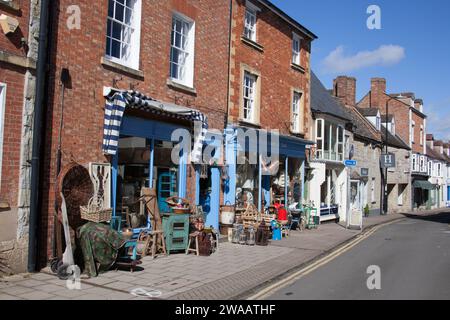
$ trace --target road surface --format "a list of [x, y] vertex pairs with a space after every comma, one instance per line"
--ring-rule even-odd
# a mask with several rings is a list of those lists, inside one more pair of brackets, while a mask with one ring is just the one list
[[[363, 299], [367, 300], [386, 299], [450, 299], [450, 213], [420, 218], [408, 218], [382, 228], [366, 239], [333, 260], [301, 278], [294, 283], [271, 294], [267, 299], [282, 300], [326, 300], [333, 299], [356, 300]], [[368, 266], [378, 266], [380, 271], [380, 278], [381, 289], [369, 290], [367, 284], [369, 276], [371, 285], [376, 285], [376, 280], [373, 273], [367, 274]]]

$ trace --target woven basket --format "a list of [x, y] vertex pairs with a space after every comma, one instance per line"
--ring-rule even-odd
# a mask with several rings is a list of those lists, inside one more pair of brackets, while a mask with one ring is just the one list
[[103, 198], [98, 198], [92, 197], [89, 201], [88, 206], [80, 206], [80, 210], [81, 218], [85, 220], [97, 223], [110, 221], [112, 216], [112, 208], [105, 209], [103, 205]]

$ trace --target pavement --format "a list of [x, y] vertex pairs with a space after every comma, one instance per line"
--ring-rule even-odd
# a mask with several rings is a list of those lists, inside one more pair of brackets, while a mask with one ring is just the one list
[[[278, 300], [394, 300], [450, 300], [450, 284], [448, 273], [450, 262], [450, 212], [431, 216], [412, 217], [394, 223], [384, 227], [330, 262], [305, 275], [293, 283], [268, 296], [267, 299]], [[369, 266], [377, 266], [378, 272], [373, 269], [368, 273]], [[379, 276], [378, 288], [375, 275]], [[367, 286], [368, 281], [371, 286], [372, 290]]]
[[[22, 274], [0, 279], [0, 300], [15, 300], [19, 299], [36, 300], [129, 300], [157, 299], [190, 300], [243, 299], [260, 288], [321, 257], [354, 238], [362, 232], [358, 230], [349, 230], [336, 223], [323, 224], [316, 230], [292, 231], [289, 237], [273, 243], [266, 247], [252, 246], [244, 246], [228, 243], [220, 243], [218, 251], [209, 257], [198, 257], [194, 255], [176, 254], [155, 259], [144, 257], [141, 270], [131, 273], [127, 271], [110, 271], [95, 278], [81, 280], [81, 289], [68, 290], [65, 281], [60, 280], [47, 269], [35, 274]], [[364, 230], [394, 220], [405, 218], [403, 214], [391, 214], [386, 216], [373, 216], [364, 219]], [[437, 211], [419, 213], [422, 216], [435, 214]]]

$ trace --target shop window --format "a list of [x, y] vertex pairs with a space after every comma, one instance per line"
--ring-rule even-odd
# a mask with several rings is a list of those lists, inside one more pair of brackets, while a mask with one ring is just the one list
[[108, 0], [108, 7], [107, 31], [106, 42], [106, 57], [113, 62], [119, 63], [134, 69], [139, 69], [140, 39], [141, 7], [141, 0]]
[[[177, 165], [173, 164], [171, 159], [171, 155], [174, 143], [165, 141], [153, 140], [154, 153], [152, 162], [151, 155], [152, 140], [138, 137], [121, 137], [119, 141], [119, 145], [117, 169], [116, 211], [124, 219], [129, 219], [133, 216], [137, 217], [142, 226], [146, 225], [145, 212], [145, 206], [139, 200], [143, 188], [148, 188], [152, 187], [156, 189], [157, 193], [159, 208], [161, 212], [169, 212], [169, 208], [165, 200], [170, 197], [178, 195], [179, 170]], [[153, 168], [149, 167], [153, 163]]]
[[258, 158], [254, 155], [251, 156], [249, 152], [244, 153], [240, 153], [237, 163], [236, 170], [236, 204], [239, 206], [244, 207], [249, 204], [252, 204], [258, 207], [259, 187], [259, 168], [258, 163], [254, 164], [250, 160]]
[[172, 20], [171, 46], [170, 59], [170, 75], [172, 80], [189, 87], [193, 87], [194, 67], [195, 30], [195, 25], [193, 21], [179, 14], [174, 14]]
[[398, 187], [398, 200], [397, 202], [398, 206], [403, 206], [404, 202], [404, 197], [405, 189], [406, 189], [405, 185], [401, 184], [399, 184]]

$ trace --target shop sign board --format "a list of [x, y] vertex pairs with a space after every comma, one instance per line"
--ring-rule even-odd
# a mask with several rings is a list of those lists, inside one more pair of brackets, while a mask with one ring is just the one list
[[395, 168], [396, 166], [396, 162], [395, 155], [393, 154], [382, 154], [381, 156], [380, 163], [381, 167], [386, 169], [387, 168]]

